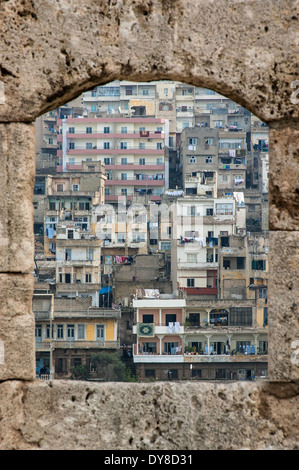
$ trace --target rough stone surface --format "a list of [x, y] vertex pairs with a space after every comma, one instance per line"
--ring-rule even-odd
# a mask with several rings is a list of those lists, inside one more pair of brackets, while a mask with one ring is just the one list
[[30, 124], [12, 123], [10, 124], [0, 124], [0, 196], [1, 200], [0, 223], [0, 272], [33, 272], [34, 265], [33, 261], [34, 249], [33, 226], [33, 205], [32, 203], [35, 172], [35, 140], [34, 125]]
[[52, 2], [48, 0], [11, 0], [1, 3], [1, 52], [2, 58], [1, 77], [5, 90], [5, 102], [0, 107], [0, 120], [9, 121], [13, 120], [28, 121], [56, 105], [64, 103], [84, 91], [100, 83], [106, 83], [114, 79], [146, 80], [172, 79], [217, 90], [245, 106], [265, 121], [299, 118], [299, 108], [292, 94], [297, 91], [290, 86], [298, 77], [298, 37], [299, 3], [295, 0], [248, 0], [129, 0], [125, 1], [59, 0]]
[[299, 167], [298, 163], [299, 159], [299, 129], [287, 128], [278, 129], [270, 128], [270, 143], [269, 178], [270, 212], [269, 216], [270, 230], [281, 230], [290, 231], [299, 229]]
[[52, 383], [40, 382], [7, 382], [0, 385], [0, 449], [65, 450], [225, 450], [251, 449], [276, 450], [298, 449], [299, 410], [298, 385], [292, 384], [237, 383], [199, 383], [190, 382], [143, 384], [93, 384], [88, 382], [54, 381]]
[[[299, 95], [298, 36], [299, 0], [115, 0], [103, 1], [83, 0], [9, 0], [0, 3], [0, 44], [1, 54], [0, 77], [0, 187], [1, 200], [0, 237], [0, 449], [7, 449], [254, 449], [298, 449], [298, 399], [299, 357], [297, 353], [299, 292], [298, 287], [298, 169]], [[33, 283], [31, 275], [25, 273], [33, 269], [32, 194], [34, 175], [34, 139], [32, 123], [37, 116], [74, 98], [84, 91], [115, 79], [143, 81], [169, 79], [213, 89], [241, 104], [270, 125], [270, 225], [272, 232], [270, 239], [269, 317], [270, 321], [269, 351], [270, 383], [218, 383], [94, 384], [83, 382], [54, 382], [50, 384], [35, 381], [34, 324], [31, 307]]]
[[276, 231], [270, 232], [269, 271], [269, 285], [268, 289], [269, 305], [269, 341], [270, 349], [268, 358], [269, 370], [269, 375], [272, 381], [278, 381], [299, 380], [299, 302], [298, 297], [299, 275], [298, 267], [299, 265], [299, 232], [293, 232]]
[[0, 273], [0, 331], [1, 351], [4, 344], [4, 359], [2, 353], [0, 363], [0, 380], [17, 379], [31, 380], [35, 378], [35, 356], [34, 317], [32, 310], [33, 280], [31, 275], [13, 274], [6, 274]]

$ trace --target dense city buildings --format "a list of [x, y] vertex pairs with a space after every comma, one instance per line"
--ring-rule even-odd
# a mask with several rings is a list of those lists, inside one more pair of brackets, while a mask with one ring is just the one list
[[36, 324], [37, 376], [42, 377], [69, 378], [75, 376], [90, 380], [105, 380], [104, 367], [99, 361], [98, 353], [108, 353], [122, 363], [130, 380], [169, 380], [180, 379], [243, 380], [267, 376], [268, 324], [267, 292], [268, 274], [268, 127], [241, 106], [214, 91], [169, 81], [143, 83], [115, 81], [85, 93], [74, 101], [37, 119], [36, 177], [34, 194], [35, 270], [35, 292], [33, 302]]

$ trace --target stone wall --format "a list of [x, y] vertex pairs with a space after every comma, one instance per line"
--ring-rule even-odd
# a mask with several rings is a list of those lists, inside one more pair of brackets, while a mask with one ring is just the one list
[[[8, 0], [0, 4], [1, 43], [0, 88], [0, 191], [2, 203], [0, 217], [0, 340], [5, 349], [0, 361], [0, 449], [258, 449], [298, 449], [298, 397], [299, 371], [296, 347], [299, 343], [298, 320], [298, 212], [299, 96], [296, 91], [299, 87], [298, 42], [299, 0], [110, 0], [106, 1], [80, 0]], [[270, 126], [270, 211], [269, 382], [223, 384], [198, 382], [143, 384], [92, 384], [57, 381], [46, 383], [35, 382], [34, 321], [32, 310], [33, 278], [33, 187], [35, 172], [34, 120], [43, 113], [74, 98], [86, 90], [115, 79], [142, 81], [168, 79], [213, 89], [246, 107]]]

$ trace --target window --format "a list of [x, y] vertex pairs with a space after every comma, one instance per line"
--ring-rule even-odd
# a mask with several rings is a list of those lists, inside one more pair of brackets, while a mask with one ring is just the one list
[[237, 257], [237, 269], [241, 269], [244, 270], [245, 268], [245, 257]]
[[126, 239], [126, 235], [125, 232], [118, 232], [117, 237], [118, 242], [120, 243], [124, 243]]
[[92, 283], [92, 275], [90, 274], [86, 274], [85, 277], [85, 282], [88, 283]]
[[127, 127], [121, 127], [121, 132], [122, 134], [126, 134], [127, 132]]
[[120, 142], [120, 148], [123, 149], [127, 149], [127, 142]]
[[65, 283], [71, 283], [71, 274], [70, 273], [66, 273], [65, 276]]
[[169, 324], [170, 323], [175, 323], [177, 321], [176, 314], [166, 314], [165, 317], [165, 322], [167, 327]]
[[178, 370], [176, 369], [171, 369], [167, 370], [168, 379], [178, 379], [179, 375], [178, 377]]
[[110, 142], [104, 142], [104, 143], [103, 146], [104, 144], [104, 149], [110, 149]]
[[74, 237], [74, 231], [69, 229], [67, 233], [67, 238], [69, 239], [73, 239]]
[[266, 261], [264, 260], [252, 260], [252, 270], [265, 270], [266, 268]]
[[145, 143], [144, 142], [140, 142], [139, 145], [139, 149], [145, 149]]
[[155, 370], [153, 369], [145, 369], [145, 378], [155, 378]]
[[219, 215], [233, 215], [233, 204], [231, 203], [216, 203], [216, 214]]
[[163, 159], [161, 158], [157, 158], [156, 161], [156, 165], [163, 165]]
[[121, 188], [121, 194], [123, 195], [127, 195], [127, 189], [125, 188]]
[[142, 352], [145, 353], [150, 353], [155, 354], [157, 352], [156, 343], [157, 342], [145, 342], [143, 343], [142, 344]]
[[105, 134], [110, 133], [110, 127], [104, 127], [104, 132]]
[[228, 259], [223, 259], [223, 268], [226, 269], [230, 269], [230, 260]]
[[195, 216], [196, 214], [196, 206], [188, 206], [187, 209], [187, 215], [190, 216]]
[[[48, 325], [47, 323], [46, 328], [46, 339], [51, 339], [51, 337], [54, 338], [54, 331], [53, 326], [52, 324], [52, 329], [49, 323]], [[51, 333], [51, 328], [52, 330], [52, 336]]]
[[196, 164], [197, 162], [197, 158], [194, 156], [190, 156], [189, 159], [189, 163], [192, 164]]
[[162, 151], [162, 144], [163, 143], [159, 142], [157, 144], [157, 149], [161, 149]]
[[197, 255], [195, 254], [187, 254], [187, 262], [190, 263], [196, 263], [197, 261]]
[[65, 261], [67, 261], [71, 260], [71, 249], [67, 248], [65, 250]]
[[62, 324], [58, 324], [57, 327], [57, 339], [63, 339], [64, 337], [64, 325]]
[[38, 341], [42, 341], [42, 325], [36, 324], [35, 329], [35, 339]]
[[77, 331], [77, 335], [78, 339], [85, 339], [85, 324], [78, 324]]
[[62, 192], [63, 190], [63, 184], [57, 184], [57, 192]]
[[75, 133], [75, 128], [73, 127], [69, 127], [68, 133], [73, 134]]
[[92, 143], [86, 143], [86, 149], [92, 149]]
[[165, 342], [164, 345], [164, 352], [170, 354], [175, 354], [176, 352], [176, 348], [178, 348], [178, 342]]
[[195, 279], [193, 278], [187, 278], [187, 286], [188, 288], [196, 286], [195, 285]]
[[121, 180], [127, 180], [127, 173], [121, 173]]
[[69, 149], [75, 149], [75, 143], [74, 142], [70, 142], [69, 145]]
[[110, 165], [111, 163], [110, 164], [111, 160], [109, 157], [105, 157], [107, 158], [104, 158], [104, 164], [106, 165]]
[[49, 210], [51, 211], [55, 211], [56, 209], [56, 203], [54, 202], [50, 202], [49, 205]]
[[142, 89], [142, 95], [146, 96], [149, 95], [149, 89]]
[[250, 307], [232, 307], [230, 310], [230, 325], [233, 326], [251, 326], [252, 324], [252, 308]]
[[94, 257], [94, 248], [90, 247], [87, 247], [86, 250], [86, 260], [93, 261]]
[[86, 133], [90, 133], [91, 135], [92, 131], [92, 127], [86, 127]]
[[189, 138], [189, 145], [197, 145], [197, 138]]
[[127, 158], [121, 158], [121, 165], [127, 165]]
[[67, 340], [74, 340], [75, 338], [75, 328], [74, 324], [67, 324]]
[[80, 358], [73, 358], [73, 367], [78, 367], [82, 365], [82, 359]]
[[95, 105], [91, 105], [91, 112], [96, 113], [97, 111], [97, 106]]
[[145, 165], [145, 158], [140, 158], [139, 161], [139, 165]]
[[151, 314], [143, 314], [143, 323], [154, 323], [154, 316]]
[[213, 216], [213, 208], [207, 208], [206, 211], [206, 215], [209, 216]]
[[213, 163], [213, 159], [212, 156], [207, 156], [205, 160], [206, 162], [206, 164], [212, 164]]
[[75, 191], [79, 191], [79, 185], [77, 184], [73, 184], [72, 186], [72, 190]]
[[200, 378], [202, 377], [202, 370], [200, 369], [196, 369], [192, 368], [192, 377], [195, 378], [197, 377]]
[[100, 341], [104, 341], [105, 333], [105, 325], [96, 325], [96, 340]]

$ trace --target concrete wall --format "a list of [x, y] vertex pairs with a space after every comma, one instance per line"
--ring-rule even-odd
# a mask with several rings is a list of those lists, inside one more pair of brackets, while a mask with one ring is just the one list
[[[0, 218], [0, 338], [1, 343], [0, 378], [1, 419], [0, 424], [0, 449], [251, 449], [298, 449], [298, 391], [299, 371], [296, 350], [298, 346], [298, 261], [299, 124], [298, 87], [298, 30], [299, 4], [297, 0], [225, 0], [209, 1], [129, 0], [125, 2], [94, 2], [90, 0], [57, 1], [11, 0], [1, 4], [0, 148], [0, 189], [2, 204]], [[270, 237], [269, 328], [270, 332], [269, 383], [218, 383], [96, 384], [69, 382], [40, 383], [35, 381], [34, 321], [32, 312], [33, 272], [33, 188], [35, 172], [35, 118], [76, 97], [84, 91], [116, 79], [143, 81], [168, 79], [213, 89], [244, 106], [270, 125]]]

